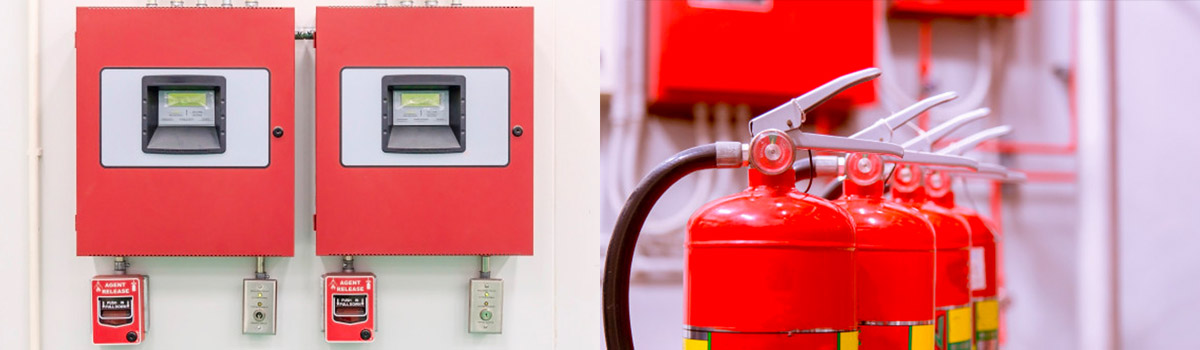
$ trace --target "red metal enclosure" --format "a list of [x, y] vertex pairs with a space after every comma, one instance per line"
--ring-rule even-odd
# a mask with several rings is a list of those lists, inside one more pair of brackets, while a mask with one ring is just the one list
[[92, 299], [92, 342], [96, 345], [130, 345], [139, 344], [145, 339], [146, 321], [146, 277], [141, 275], [102, 275], [94, 277], [91, 281]]
[[[532, 255], [533, 251], [533, 145], [536, 132], [533, 113], [533, 9], [526, 7], [317, 7], [316, 72], [316, 251], [317, 255]], [[399, 68], [455, 67], [460, 68], [491, 67], [506, 70], [509, 75], [509, 127], [507, 164], [496, 166], [349, 166], [345, 165], [342, 110], [343, 91], [343, 73], [362, 67]]]
[[919, 166], [905, 165], [898, 165], [893, 176], [892, 196], [896, 202], [917, 209], [934, 227], [936, 245], [935, 262], [935, 300], [937, 323], [935, 348], [941, 350], [970, 349], [973, 331], [969, 282], [970, 241], [971, 233], [965, 220], [946, 209], [930, 203], [926, 188], [925, 172]]
[[361, 343], [374, 341], [376, 329], [375, 302], [375, 275], [368, 273], [331, 273], [325, 275], [323, 279], [324, 321], [325, 340], [330, 343]]
[[847, 158], [847, 178], [844, 182], [843, 197], [833, 203], [847, 210], [855, 222], [856, 242], [856, 273], [858, 312], [862, 349], [920, 349], [923, 345], [932, 346], [934, 338], [934, 252], [935, 244], [933, 227], [917, 210], [884, 199], [883, 163], [879, 156], [856, 153]]
[[[210, 8], [135, 7], [127, 8], [78, 8], [76, 18], [76, 66], [77, 256], [292, 256], [293, 250], [294, 143], [292, 138], [294, 73], [294, 11], [290, 8]], [[260, 129], [245, 131], [262, 137], [264, 166], [244, 167], [205, 167], [105, 166], [102, 162], [102, 142], [101, 127], [103, 71], [137, 68], [154, 69], [265, 69], [269, 86], [269, 121]], [[270, 137], [275, 126], [284, 131], [282, 137]]]
[[967, 17], [980, 16], [994, 16], [1009, 17], [1025, 14], [1028, 10], [1029, 0], [891, 0], [890, 10], [897, 13], [924, 15], [957, 16]]
[[[647, 97], [653, 108], [690, 109], [690, 105], [699, 102], [737, 102], [765, 108], [774, 107], [782, 101], [799, 95], [847, 72], [872, 66], [874, 61], [874, 3], [869, 1], [772, 1], [697, 0], [693, 1], [647, 1]], [[835, 104], [874, 102], [873, 86], [865, 84], [835, 96]]]
[[853, 349], [857, 347], [857, 320], [855, 316], [854, 251], [854, 227], [846, 211], [818, 197], [799, 192], [795, 187], [794, 172], [786, 171], [779, 175], [766, 175], [752, 168], [749, 172], [750, 187], [744, 191], [713, 201], [700, 208], [688, 223], [685, 305], [686, 348], [737, 349]]

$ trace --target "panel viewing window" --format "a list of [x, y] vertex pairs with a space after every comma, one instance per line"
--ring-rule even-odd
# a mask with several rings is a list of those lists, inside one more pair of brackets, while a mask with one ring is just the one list
[[382, 148], [384, 152], [395, 153], [460, 153], [465, 151], [466, 146], [465, 123], [465, 77], [460, 75], [391, 75], [383, 77], [383, 105]]
[[220, 76], [177, 75], [164, 75], [160, 76], [145, 76], [142, 80], [142, 151], [148, 153], [187, 154], [224, 153], [226, 144], [225, 135], [225, 78]]

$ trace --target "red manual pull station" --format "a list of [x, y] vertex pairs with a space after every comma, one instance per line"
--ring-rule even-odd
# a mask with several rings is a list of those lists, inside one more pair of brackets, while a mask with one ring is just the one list
[[370, 273], [343, 272], [326, 274], [323, 279], [325, 327], [325, 338], [328, 343], [360, 343], [373, 342], [375, 334], [375, 317], [374, 313], [375, 297], [375, 275]]
[[146, 306], [145, 302], [147, 278], [143, 275], [98, 275], [91, 280], [92, 299], [93, 339], [93, 345], [128, 345], [139, 344], [145, 339], [146, 319]]

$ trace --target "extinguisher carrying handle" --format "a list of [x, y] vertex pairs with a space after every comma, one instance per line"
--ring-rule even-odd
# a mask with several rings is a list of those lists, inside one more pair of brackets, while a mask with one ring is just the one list
[[887, 117], [880, 119], [870, 126], [861, 130], [850, 136], [851, 139], [876, 140], [883, 142], [891, 142], [893, 137], [893, 132], [925, 112], [932, 108], [955, 99], [959, 96], [954, 92], [946, 92], [922, 100], [895, 113]]
[[944, 168], [952, 170], [959, 169], [966, 169], [971, 171], [975, 171], [979, 169], [979, 162], [973, 159], [962, 156], [907, 150], [902, 157], [886, 156], [882, 157], [884, 161], [895, 163], [911, 163], [920, 165], [935, 169]]
[[748, 129], [751, 135], [756, 135], [761, 132], [770, 129], [776, 129], [789, 132], [794, 129], [798, 130], [805, 120], [805, 115], [834, 96], [856, 85], [875, 79], [881, 75], [881, 71], [877, 68], [869, 68], [847, 74], [826, 83], [763, 114], [750, 120]]
[[968, 151], [976, 148], [983, 142], [1001, 137], [1012, 132], [1012, 126], [1005, 125], [987, 129], [971, 135], [948, 146], [936, 152], [942, 154], [961, 155]]
[[907, 150], [927, 152], [931, 152], [933, 144], [944, 138], [957, 129], [971, 122], [981, 119], [986, 116], [992, 111], [988, 108], [980, 108], [960, 115], [934, 127], [927, 131], [922, 131], [917, 126], [908, 125], [917, 132], [918, 136], [904, 143], [903, 147]]
[[607, 252], [603, 282], [604, 324], [606, 343], [609, 350], [634, 350], [629, 311], [629, 287], [632, 263], [638, 238], [648, 215], [656, 203], [668, 188], [687, 175], [704, 169], [744, 167], [748, 162], [748, 153], [741, 143], [735, 142], [720, 142], [691, 148], [678, 153], [655, 168], [641, 180], [626, 202], [618, 216]]

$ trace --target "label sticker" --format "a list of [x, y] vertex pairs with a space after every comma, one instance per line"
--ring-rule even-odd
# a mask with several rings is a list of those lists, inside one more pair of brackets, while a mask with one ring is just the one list
[[838, 350], [857, 350], [859, 345], [858, 333], [856, 330], [852, 332], [846, 332], [838, 333]]
[[970, 290], [974, 291], [979, 290], [987, 289], [986, 272], [986, 264], [983, 247], [972, 247], [970, 250], [970, 272], [969, 276]]
[[937, 349], [946, 350], [971, 350], [971, 337], [973, 332], [972, 319], [972, 309], [969, 305], [968, 307], [957, 308], [948, 310], [937, 310], [937, 316], [935, 338]]
[[909, 350], [934, 350], [935, 332], [935, 325], [923, 325], [911, 326], [909, 332]]
[[975, 323], [975, 336], [977, 341], [985, 341], [997, 339], [998, 335], [999, 322], [998, 315], [999, 308], [997, 300], [982, 300], [974, 303]]

